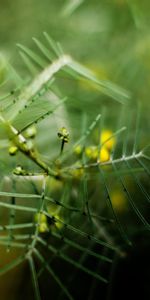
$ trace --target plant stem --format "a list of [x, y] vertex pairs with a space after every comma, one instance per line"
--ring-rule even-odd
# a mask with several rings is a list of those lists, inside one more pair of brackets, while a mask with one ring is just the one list
[[8, 122], [0, 115], [0, 118], [3, 123], [5, 126], [9, 137], [23, 154], [27, 156], [28, 158], [34, 162], [44, 170], [46, 174], [54, 177], [58, 177], [58, 173], [45, 164], [39, 157], [37, 153], [34, 149], [29, 149], [27, 145], [27, 142], [23, 135], [18, 133], [17, 129], [14, 127]]

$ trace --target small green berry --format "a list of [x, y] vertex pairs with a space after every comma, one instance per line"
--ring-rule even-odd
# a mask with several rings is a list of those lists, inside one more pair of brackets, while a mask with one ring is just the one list
[[34, 138], [36, 136], [37, 132], [36, 127], [34, 126], [30, 126], [32, 127], [27, 128], [24, 134], [26, 138]]
[[8, 150], [9, 154], [12, 156], [16, 155], [16, 154], [18, 150], [17, 146], [10, 146]]
[[86, 157], [87, 157], [92, 160], [96, 160], [98, 157], [98, 148], [95, 146], [89, 146], [85, 148], [85, 153]]
[[82, 154], [83, 148], [81, 145], [77, 145], [74, 149], [74, 153], [78, 156], [80, 156]]
[[24, 175], [24, 170], [22, 166], [20, 165], [19, 165], [13, 170], [13, 174], [18, 175]]
[[42, 213], [36, 213], [34, 216], [34, 221], [38, 223], [42, 223], [47, 222], [47, 218], [46, 215], [45, 215]]

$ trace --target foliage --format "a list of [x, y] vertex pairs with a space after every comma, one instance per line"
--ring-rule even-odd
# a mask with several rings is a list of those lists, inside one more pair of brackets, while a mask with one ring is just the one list
[[[28, 262], [34, 290], [35, 299], [48, 299], [51, 292], [54, 299], [78, 299], [82, 294], [84, 299], [93, 299], [98, 287], [103, 291], [103, 283], [107, 285], [109, 294], [109, 285], [114, 264], [114, 257], [124, 258], [128, 255], [137, 232], [149, 231], [148, 208], [150, 202], [148, 179], [150, 174], [149, 169], [149, 147], [145, 133], [146, 125], [140, 121], [141, 113], [141, 104], [134, 101], [127, 78], [132, 66], [126, 67], [132, 61], [134, 70], [130, 72], [131, 81], [135, 81], [135, 65], [133, 61], [134, 51], [127, 57], [117, 70], [119, 80], [111, 75], [111, 69], [116, 68], [116, 59], [113, 66], [103, 69], [98, 65], [98, 70], [89, 66], [89, 61], [85, 64], [78, 63], [79, 59], [65, 53], [61, 45], [53, 40], [45, 31], [42, 39], [33, 38], [34, 44], [31, 49], [18, 43], [19, 52], [26, 66], [21, 68], [24, 75], [19, 75], [15, 68], [2, 58], [3, 62], [1, 72], [0, 123], [0, 146], [1, 158], [0, 165], [1, 187], [0, 192], [1, 226], [0, 245], [6, 251], [4, 263], [0, 267], [1, 276], [14, 268]], [[88, 14], [90, 7], [86, 6], [85, 1], [71, 1], [63, 7], [61, 13], [64, 19], [74, 16], [78, 9], [77, 19], [83, 15], [83, 11]], [[141, 24], [133, 6], [124, 1], [113, 1], [112, 13], [122, 7], [133, 12], [132, 17], [137, 27]], [[115, 56], [112, 43], [110, 49], [103, 57], [105, 59]], [[98, 42], [94, 25], [89, 34]], [[85, 31], [85, 16], [81, 29]], [[106, 17], [104, 25], [111, 26]], [[122, 56], [121, 52], [117, 62], [122, 62]], [[77, 292], [81, 282], [82, 291]], [[78, 275], [82, 279], [78, 283]], [[76, 56], [82, 57], [82, 52]], [[126, 74], [124, 78], [119, 74]], [[104, 16], [106, 10], [104, 4]], [[124, 88], [119, 86], [123, 84]]]

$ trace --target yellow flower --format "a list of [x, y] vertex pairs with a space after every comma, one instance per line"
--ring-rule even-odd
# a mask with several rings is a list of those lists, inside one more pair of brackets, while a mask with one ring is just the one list
[[104, 147], [110, 150], [112, 150], [113, 147], [116, 143], [116, 138], [112, 136], [113, 134], [114, 133], [110, 130], [103, 130], [100, 136], [100, 143], [101, 145], [104, 144]]
[[100, 150], [99, 157], [99, 161], [102, 162], [106, 162], [110, 160], [110, 153], [108, 149], [104, 147], [103, 146]]
[[118, 190], [114, 190], [110, 196], [111, 196], [111, 201], [113, 206], [115, 210], [121, 213], [122, 212], [126, 210], [127, 206], [127, 200], [125, 196], [122, 192]]

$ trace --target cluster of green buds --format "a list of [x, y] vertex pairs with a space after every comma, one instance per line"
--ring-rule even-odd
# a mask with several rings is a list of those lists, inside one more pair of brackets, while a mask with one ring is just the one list
[[60, 218], [59, 213], [56, 213], [58, 212], [51, 210], [53, 209], [48, 209], [48, 213], [50, 214], [51, 218], [48, 218], [45, 214], [40, 212], [35, 214], [34, 217], [34, 223], [37, 224], [39, 233], [46, 233], [46, 232], [59, 230], [63, 227], [62, 218]]
[[34, 223], [38, 225], [38, 231], [41, 233], [48, 232], [49, 230], [47, 220], [47, 216], [45, 214], [41, 213], [36, 213], [34, 216]]
[[17, 167], [13, 170], [13, 174], [16, 175], [20, 175], [24, 176], [26, 174], [25, 171], [21, 165], [20, 165], [16, 166]]
[[84, 148], [80, 145], [76, 146], [74, 150], [74, 152], [77, 156], [81, 156], [84, 151], [85, 155], [88, 159], [92, 161], [105, 162], [109, 161], [110, 159], [111, 152], [113, 147], [116, 143], [116, 140], [114, 136], [113, 135], [112, 131], [108, 130], [103, 130], [100, 136], [99, 142], [100, 144], [100, 149], [99, 147], [94, 145], [88, 146]]
[[61, 153], [62, 153], [64, 148], [64, 144], [69, 142], [69, 133], [65, 127], [63, 127], [59, 129], [58, 134], [59, 139], [62, 141], [61, 146]]
[[[33, 141], [32, 141], [35, 137], [37, 132], [36, 129], [36, 127], [34, 126], [30, 126], [32, 127], [27, 128], [25, 132], [24, 133], [24, 146], [28, 149], [26, 150], [31, 150], [33, 147]], [[8, 150], [9, 154], [12, 156], [16, 155], [18, 151], [18, 147], [12, 142]]]

